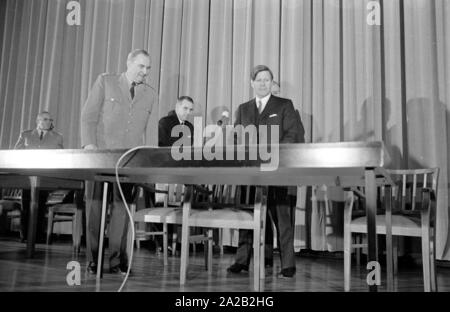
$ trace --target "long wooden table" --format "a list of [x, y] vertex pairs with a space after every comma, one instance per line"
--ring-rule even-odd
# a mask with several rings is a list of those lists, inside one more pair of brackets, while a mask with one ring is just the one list
[[[377, 261], [376, 212], [376, 186], [382, 183], [391, 183], [383, 167], [390, 161], [382, 142], [343, 142], [339, 143], [294, 144], [279, 146], [278, 167], [272, 171], [262, 170], [262, 166], [267, 165], [268, 161], [250, 158], [258, 147], [247, 147], [244, 160], [208, 160], [201, 154], [201, 148], [195, 148], [193, 154], [202, 155], [199, 160], [174, 160], [170, 148], [147, 147], [130, 153], [121, 163], [120, 178], [122, 182], [147, 183], [219, 184], [255, 185], [260, 188], [272, 185], [323, 185], [347, 187], [358, 186], [365, 186], [368, 228], [368, 261]], [[88, 180], [113, 181], [114, 177], [116, 162], [126, 150], [0, 150], [0, 187], [7, 179], [9, 187], [15, 184], [11, 181], [19, 177], [41, 177], [80, 181]], [[37, 207], [36, 195], [42, 179], [30, 178], [28, 186], [32, 191], [33, 210]], [[186, 268], [182, 266], [180, 282], [184, 284]], [[377, 285], [370, 285], [368, 290], [377, 291]], [[37, 213], [33, 213], [33, 217], [37, 217]]]

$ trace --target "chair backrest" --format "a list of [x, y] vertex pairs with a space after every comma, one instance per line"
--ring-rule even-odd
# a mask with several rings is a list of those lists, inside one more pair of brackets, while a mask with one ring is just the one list
[[70, 190], [55, 190], [57, 191], [52, 191], [48, 196], [47, 198], [46, 205], [52, 205], [70, 202], [73, 202], [73, 198], [74, 192]]
[[393, 198], [398, 205], [396, 206], [402, 211], [415, 211], [417, 204], [422, 202], [422, 190], [426, 188], [433, 190], [437, 197], [437, 188], [439, 168], [430, 168], [428, 169], [419, 169], [397, 170], [387, 170], [395, 184], [392, 189]]
[[242, 209], [253, 209], [254, 198], [255, 192], [255, 187], [251, 186], [241, 185], [211, 185], [212, 193], [212, 197], [211, 202], [219, 205], [217, 207], [238, 207]]
[[20, 201], [21, 201], [22, 197], [22, 189], [8, 188], [6, 189], [2, 189], [2, 195], [1, 199], [5, 200]]
[[156, 184], [155, 187], [157, 191], [155, 195], [155, 204], [161, 204], [165, 207], [172, 206], [179, 206], [182, 204], [184, 189], [185, 189], [184, 184]]
[[176, 204], [174, 205], [180, 204], [182, 203], [184, 191], [185, 191], [185, 187], [184, 184], [169, 184], [168, 187], [168, 204]]
[[[208, 203], [238, 205], [249, 205], [251, 200], [250, 191], [250, 187], [246, 186], [226, 185], [200, 185], [193, 190], [197, 190], [194, 195], [194, 202], [199, 203]], [[183, 196], [185, 189], [185, 184], [156, 184], [155, 188], [157, 191], [155, 195], [155, 203], [164, 205], [165, 207], [172, 206], [181, 206], [183, 201]], [[243, 193], [245, 198], [241, 198]]]
[[321, 185], [323, 186], [313, 186], [312, 191], [312, 200], [319, 201], [328, 201], [345, 202], [346, 198], [344, 189], [340, 187], [332, 187], [334, 186], [329, 187], [325, 185]]
[[236, 200], [238, 191], [240, 195], [240, 187], [239, 187], [235, 185], [213, 185], [212, 188], [212, 201], [213, 203], [224, 204], [232, 204], [236, 203]]
[[319, 202], [324, 202], [327, 212], [329, 208], [329, 205], [333, 202], [340, 203], [344, 203], [344, 218], [351, 218], [355, 199], [351, 190], [346, 188], [331, 186], [321, 185], [323, 186], [313, 186], [311, 198], [312, 204], [313, 209], [317, 209]]

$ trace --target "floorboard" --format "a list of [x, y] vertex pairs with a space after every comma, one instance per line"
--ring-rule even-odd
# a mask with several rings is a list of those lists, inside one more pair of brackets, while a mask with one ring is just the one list
[[[78, 257], [73, 255], [70, 242], [56, 242], [51, 245], [37, 244], [34, 258], [26, 259], [25, 244], [9, 239], [1, 239], [0, 244], [0, 292], [21, 291], [41, 292], [54, 291], [78, 291], [83, 292], [106, 291], [118, 291], [124, 276], [108, 274], [108, 264], [105, 264], [104, 278], [98, 284], [95, 278], [86, 272], [86, 256], [83, 248]], [[196, 255], [190, 257], [186, 286], [180, 287], [179, 281], [180, 257], [169, 257], [169, 265], [164, 267], [162, 256], [149, 248], [135, 250], [132, 272], [123, 290], [129, 292], [141, 291], [150, 292], [252, 292], [253, 288], [252, 273], [232, 274], [227, 273], [226, 268], [233, 263], [233, 253], [228, 252], [221, 256], [216, 251], [213, 262], [213, 270], [209, 272], [205, 270], [203, 253], [197, 251]], [[343, 292], [343, 260], [297, 255], [296, 260], [297, 273], [294, 279], [277, 279], [276, 274], [280, 269], [279, 255], [275, 254], [274, 269], [267, 270], [263, 290], [269, 292]], [[421, 266], [399, 267], [399, 273], [395, 278], [395, 292], [410, 292], [423, 291]], [[352, 270], [352, 291], [359, 292], [367, 291], [366, 278], [367, 272], [364, 266], [353, 265]], [[75, 260], [81, 264], [81, 286], [69, 286], [65, 280], [69, 271], [66, 264]], [[437, 267], [438, 291], [450, 291], [450, 268]], [[382, 271], [382, 283], [379, 287], [379, 291], [385, 291], [385, 275]]]

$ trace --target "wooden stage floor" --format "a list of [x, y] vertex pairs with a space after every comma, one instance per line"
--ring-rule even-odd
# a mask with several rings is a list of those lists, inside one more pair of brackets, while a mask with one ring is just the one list
[[[36, 256], [32, 259], [25, 259], [25, 245], [13, 239], [0, 239], [0, 292], [22, 291], [39, 292], [56, 291], [71, 292], [118, 291], [124, 276], [105, 273], [101, 283], [97, 284], [95, 277], [86, 273], [86, 264], [85, 249], [83, 248], [78, 258], [73, 256], [70, 242], [56, 242], [52, 245], [36, 244]], [[123, 290], [129, 292], [141, 291], [148, 292], [252, 292], [252, 273], [230, 274], [225, 269], [233, 263], [233, 253], [228, 252], [221, 256], [215, 250], [212, 273], [205, 270], [203, 252], [197, 252], [196, 256], [191, 256], [188, 270], [187, 283], [183, 288], [179, 286], [180, 257], [169, 257], [169, 265], [164, 268], [162, 256], [144, 247], [139, 250], [135, 249], [132, 272]], [[279, 254], [275, 254], [274, 268], [266, 272], [264, 291], [273, 292], [343, 292], [343, 260], [301, 256], [297, 255], [296, 261], [297, 271], [295, 278], [289, 279], [278, 279], [275, 274], [280, 270]], [[421, 266], [410, 266], [406, 268], [400, 267], [399, 273], [395, 278], [395, 290], [400, 292], [423, 291]], [[365, 266], [352, 265], [352, 291], [367, 291]], [[81, 286], [69, 286], [66, 281], [68, 272], [67, 263], [74, 260], [81, 264]], [[439, 291], [450, 291], [450, 268], [438, 266], [437, 270]], [[385, 291], [385, 275], [382, 271], [382, 283], [378, 291]], [[108, 265], [106, 261], [104, 272], [108, 272]]]

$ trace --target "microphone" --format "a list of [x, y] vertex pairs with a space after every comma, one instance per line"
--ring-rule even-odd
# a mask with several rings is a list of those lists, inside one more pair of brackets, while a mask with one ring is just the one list
[[224, 111], [222, 114], [220, 119], [218, 120], [217, 125], [221, 126], [223, 125], [227, 125], [229, 121], [229, 113], [228, 111]]

